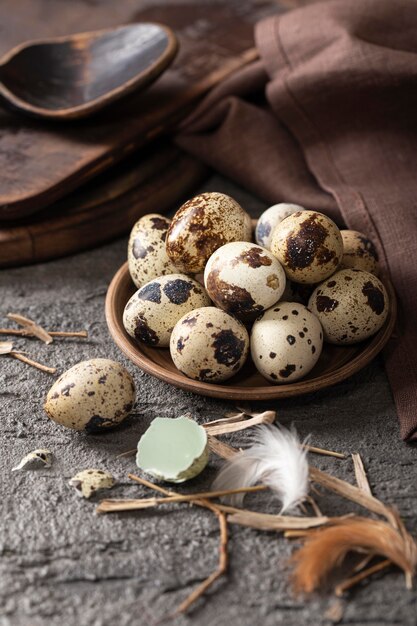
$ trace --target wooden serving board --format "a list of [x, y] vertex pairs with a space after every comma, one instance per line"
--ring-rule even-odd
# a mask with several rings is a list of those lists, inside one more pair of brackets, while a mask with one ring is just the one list
[[158, 143], [141, 151], [113, 169], [111, 173], [105, 173], [42, 212], [20, 221], [6, 223], [0, 230], [0, 268], [32, 263], [53, 259], [84, 250], [103, 243], [128, 232], [138, 217], [150, 212], [162, 213], [176, 208], [178, 204], [194, 191], [206, 175], [207, 168], [172, 145]]
[[169, 0], [131, 0], [109, 1], [73, 0], [69, 2], [52, 2], [48, 0], [19, 0], [18, 7], [6, 2], [0, 3], [0, 24], [6, 25], [0, 39], [0, 55], [26, 40], [99, 29], [137, 21], [151, 21], [163, 23], [173, 28], [179, 40], [180, 51], [173, 65], [145, 92], [134, 94], [91, 119], [61, 123], [32, 120], [4, 111], [0, 113], [0, 220], [13, 220], [36, 212], [51, 204], [138, 148], [169, 129], [186, 114], [194, 102], [212, 86], [257, 56], [253, 46], [253, 26], [256, 21], [281, 8], [276, 0]]

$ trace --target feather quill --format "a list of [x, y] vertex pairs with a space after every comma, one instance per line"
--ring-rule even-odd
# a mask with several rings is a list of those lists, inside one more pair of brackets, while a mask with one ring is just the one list
[[[293, 509], [306, 498], [308, 491], [308, 472], [307, 451], [302, 447], [296, 431], [273, 425], [261, 425], [255, 429], [253, 445], [233, 456], [219, 473], [211, 487], [216, 490], [225, 490], [251, 486], [261, 482], [268, 486], [278, 497], [282, 504], [281, 513]], [[228, 502], [235, 506], [241, 505], [245, 494], [236, 494], [227, 498]]]

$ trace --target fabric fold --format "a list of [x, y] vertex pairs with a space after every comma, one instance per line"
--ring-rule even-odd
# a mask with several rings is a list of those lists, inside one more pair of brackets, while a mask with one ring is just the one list
[[362, 231], [372, 238], [378, 250], [382, 266], [390, 273], [400, 301], [398, 332], [386, 352], [386, 366], [396, 403], [402, 437], [408, 441], [417, 439], [417, 187], [416, 179], [417, 163], [417, 16], [414, 0], [361, 0], [334, 0], [315, 4], [266, 19], [257, 25], [255, 33], [260, 60], [237, 74], [214, 90], [182, 127], [178, 144], [270, 202], [290, 201], [323, 211], [350, 228]]

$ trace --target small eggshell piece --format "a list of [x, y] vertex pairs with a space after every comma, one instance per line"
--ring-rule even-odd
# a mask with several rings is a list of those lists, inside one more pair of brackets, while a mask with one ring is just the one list
[[247, 357], [249, 346], [249, 338], [246, 329], [241, 322], [227, 313], [214, 307], [207, 307], [197, 309], [187, 314], [179, 320], [175, 326], [171, 336], [170, 347], [171, 356], [176, 367], [188, 377], [205, 382], [219, 382], [229, 379], [241, 369]]
[[377, 275], [379, 270], [378, 263], [378, 256], [377, 251], [372, 241], [365, 235], [357, 231], [351, 230], [341, 230], [341, 234], [343, 242], [343, 254], [340, 269], [357, 269], [369, 272]]
[[166, 247], [168, 255], [172, 263], [181, 271], [188, 273], [198, 273], [203, 271], [207, 261], [215, 250], [226, 243], [232, 241], [251, 241], [252, 233], [252, 225], [251, 218], [235, 200], [229, 196], [218, 192], [207, 192], [196, 196], [182, 205], [173, 218], [167, 234]]
[[209, 452], [207, 436], [205, 429], [194, 421], [185, 417], [173, 418], [155, 418], [148, 429], [142, 436], [139, 442], [136, 460], [138, 467], [147, 473], [161, 480], [176, 483], [180, 483], [193, 478], [199, 474], [206, 467], [209, 457]]
[[109, 472], [98, 469], [87, 469], [78, 473], [69, 481], [69, 485], [75, 488], [78, 496], [88, 499], [98, 491], [112, 488], [116, 482], [113, 476]]
[[306, 210], [294, 213], [278, 224], [272, 235], [271, 250], [284, 267], [287, 277], [296, 282], [307, 284], [313, 284], [323, 280], [335, 272], [343, 256], [343, 244], [340, 232], [335, 223], [328, 217], [318, 212]]
[[309, 300], [309, 308], [319, 319], [323, 327], [325, 340], [330, 343], [343, 345], [356, 343], [368, 338], [377, 332], [383, 325], [388, 315], [389, 309], [389, 300], [385, 287], [377, 277], [370, 273], [353, 269], [346, 269], [339, 271], [318, 286], [314, 291]]
[[281, 302], [267, 311], [254, 322], [251, 335], [251, 354], [253, 362], [260, 373], [271, 382], [278, 384], [295, 382], [309, 373], [316, 363], [322, 351], [323, 335], [320, 322], [304, 305], [292, 302]]
[[53, 455], [51, 451], [47, 449], [36, 449], [29, 453], [24, 456], [21, 460], [18, 465], [12, 468], [12, 471], [29, 470], [34, 470], [51, 467], [53, 459]]
[[49, 417], [54, 421], [68, 428], [81, 431], [96, 432], [118, 425], [131, 412], [135, 399], [135, 386], [132, 378], [128, 371], [120, 364], [108, 359], [98, 358], [80, 362], [62, 374], [48, 392], [44, 408]]
[[210, 297], [218, 307], [242, 319], [252, 319], [278, 301], [284, 291], [286, 279], [284, 270], [278, 260], [267, 250], [255, 244], [244, 242], [231, 242], [223, 246], [214, 252], [207, 263], [204, 275], [205, 286]]
[[275, 228], [281, 221], [293, 213], [305, 210], [302, 206], [296, 204], [286, 203], [280, 203], [272, 206], [265, 210], [258, 219], [255, 231], [255, 239], [257, 244], [269, 250], [271, 245], [272, 235]]
[[137, 288], [141, 287], [149, 281], [162, 275], [174, 273], [177, 271], [171, 262], [167, 255], [165, 242], [168, 229], [170, 224], [170, 220], [163, 216], [158, 214], [148, 214], [139, 219], [133, 227], [128, 242], [128, 265], [130, 274], [134, 283]]
[[184, 274], [171, 274], [166, 276], [162, 276], [151, 281], [138, 290], [129, 300], [124, 310], [123, 321], [124, 326], [129, 335], [139, 341], [154, 347], [168, 347], [172, 329], [180, 318], [188, 312], [200, 307], [209, 306], [211, 303], [204, 287], [195, 280]]

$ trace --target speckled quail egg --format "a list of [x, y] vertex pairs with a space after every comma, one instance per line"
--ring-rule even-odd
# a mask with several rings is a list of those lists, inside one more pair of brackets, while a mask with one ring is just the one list
[[158, 214], [150, 214], [144, 216], [138, 220], [132, 229], [128, 243], [128, 265], [130, 274], [135, 285], [139, 288], [149, 281], [162, 275], [169, 274], [176, 272], [177, 270], [173, 265], [167, 255], [165, 242], [168, 229], [170, 224], [170, 220], [163, 216]]
[[80, 362], [62, 374], [48, 392], [44, 408], [49, 417], [54, 421], [62, 425], [75, 430], [90, 432], [101, 431], [119, 424], [131, 412], [135, 399], [135, 386], [132, 378], [128, 371], [120, 364], [112, 360], [100, 358]]
[[244, 242], [231, 242], [221, 247], [215, 251], [208, 261], [205, 269], [204, 280], [208, 294], [217, 306], [241, 319], [253, 319], [261, 312], [276, 303], [284, 291], [286, 279], [284, 270], [278, 260], [267, 250], [255, 244]]
[[287, 277], [295, 282], [311, 284], [320, 282], [335, 272], [343, 256], [343, 244], [340, 232], [335, 223], [328, 217], [318, 212], [305, 210], [291, 215], [278, 224], [273, 233], [271, 245], [271, 250], [284, 267]]
[[376, 248], [370, 239], [360, 232], [351, 230], [341, 230], [343, 245], [343, 257], [340, 265], [340, 269], [360, 269], [377, 275], [379, 270], [378, 263], [378, 256]]
[[228, 379], [240, 370], [246, 359], [249, 347], [249, 336], [243, 324], [227, 313], [214, 307], [207, 307], [197, 309], [187, 314], [180, 319], [175, 326], [171, 336], [170, 347], [171, 356], [176, 367], [183, 373], [189, 377], [200, 381], [217, 383]]
[[296, 204], [284, 203], [280, 203], [272, 206], [265, 210], [258, 219], [255, 231], [255, 239], [258, 244], [269, 250], [271, 245], [272, 235], [275, 228], [281, 221], [293, 213], [305, 210], [302, 206]]
[[109, 472], [98, 469], [87, 469], [78, 473], [69, 481], [69, 485], [75, 488], [78, 496], [88, 499], [98, 491], [112, 488], [116, 483], [115, 479]]
[[348, 269], [338, 271], [329, 279], [320, 284], [314, 291], [309, 300], [309, 308], [319, 319], [323, 327], [325, 340], [335, 344], [352, 344], [368, 338], [378, 331], [386, 320], [389, 310], [389, 299], [384, 286], [380, 280], [372, 274], [361, 270]]
[[139, 341], [155, 347], [168, 347], [172, 329], [182, 316], [193, 309], [206, 306], [210, 306], [211, 302], [203, 286], [189, 276], [182, 274], [172, 274], [160, 277], [146, 284], [133, 295], [125, 306], [123, 317], [123, 324], [129, 335]]
[[279, 302], [278, 304], [264, 313], [255, 322], [253, 326], [250, 340], [252, 360], [260, 373], [271, 382], [283, 384], [296, 381], [308, 374], [316, 363], [322, 351], [323, 339], [323, 334], [320, 322], [304, 305], [292, 302]]
[[198, 273], [204, 270], [207, 260], [216, 249], [230, 241], [251, 241], [252, 233], [252, 225], [250, 217], [234, 199], [224, 194], [216, 192], [207, 192], [196, 196], [182, 205], [173, 218], [167, 234], [166, 244], [168, 256], [174, 265], [185, 273]]

